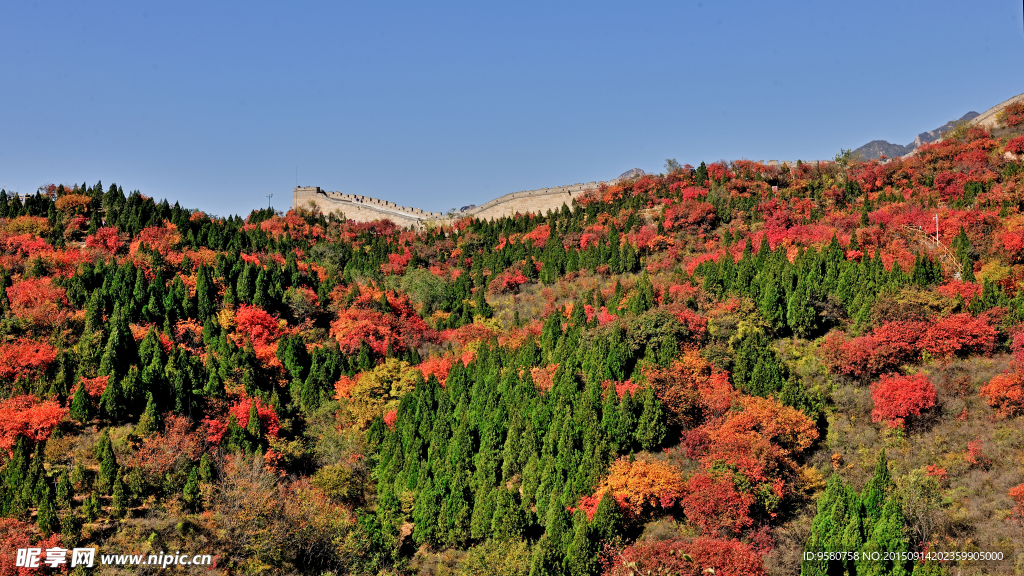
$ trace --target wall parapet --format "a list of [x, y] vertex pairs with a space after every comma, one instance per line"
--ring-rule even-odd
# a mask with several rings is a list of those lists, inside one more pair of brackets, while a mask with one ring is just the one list
[[614, 185], [618, 180], [604, 182], [592, 182], [509, 193], [477, 206], [446, 214], [414, 207], [401, 206], [396, 203], [363, 195], [324, 190], [317, 186], [303, 186], [293, 188], [293, 208], [312, 202], [322, 211], [329, 212], [340, 210], [349, 218], [358, 221], [369, 221], [373, 219], [390, 218], [399, 224], [419, 228], [431, 221], [441, 223], [467, 216], [486, 219], [492, 219], [517, 213], [537, 213], [560, 208], [563, 203], [571, 207], [576, 198], [591, 191], [599, 189], [602, 184]]

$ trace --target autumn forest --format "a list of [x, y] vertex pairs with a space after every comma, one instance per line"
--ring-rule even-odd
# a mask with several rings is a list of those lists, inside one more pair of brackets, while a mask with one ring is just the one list
[[[1024, 574], [1024, 105], [1009, 106], [992, 132], [965, 124], [907, 158], [864, 162], [842, 152], [833, 161], [779, 166], [745, 161], [666, 165], [666, 173], [618, 181], [556, 211], [485, 221], [467, 218], [419, 231], [386, 222], [358, 223], [305, 206], [219, 218], [104, 183], [51, 185], [26, 198], [0, 191], [0, 575], [37, 573], [14, 565], [17, 548], [94, 546], [103, 554], [209, 553], [222, 574], [607, 575], [933, 575]], [[1000, 553], [1000, 559], [942, 557], [945, 552]]]

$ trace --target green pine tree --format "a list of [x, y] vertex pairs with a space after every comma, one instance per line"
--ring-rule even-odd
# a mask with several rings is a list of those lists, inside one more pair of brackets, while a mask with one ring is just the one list
[[642, 390], [638, 395], [643, 406], [636, 430], [636, 440], [643, 450], [651, 450], [658, 447], [663, 442], [667, 432], [663, 407], [652, 389], [648, 387]]
[[183, 500], [188, 507], [195, 509], [199, 506], [201, 494], [199, 483], [199, 475], [197, 469], [193, 467], [189, 475], [182, 492]]
[[152, 392], [147, 392], [147, 402], [146, 407], [134, 431], [137, 436], [144, 437], [152, 434], [159, 430], [161, 423], [160, 418]]
[[80, 384], [76, 390], [71, 403], [69, 414], [71, 418], [83, 424], [90, 419], [90, 403], [84, 385]]
[[42, 497], [38, 503], [38, 508], [36, 522], [38, 528], [44, 537], [56, 532], [59, 530], [59, 521], [56, 512], [56, 506], [49, 485], [45, 485]]
[[123, 483], [119, 475], [115, 480], [113, 485], [111, 506], [110, 511], [111, 516], [117, 518], [122, 518], [127, 514], [129, 506], [129, 500]]

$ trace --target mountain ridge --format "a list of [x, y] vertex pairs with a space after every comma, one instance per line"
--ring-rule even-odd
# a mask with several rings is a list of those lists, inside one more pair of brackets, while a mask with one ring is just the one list
[[980, 116], [978, 112], [970, 111], [958, 119], [952, 120], [933, 130], [920, 133], [913, 141], [906, 145], [899, 145], [883, 140], [874, 140], [852, 151], [853, 156], [863, 160], [871, 160], [880, 158], [884, 156], [890, 158], [903, 156], [912, 152], [923, 144], [932, 142], [941, 138], [944, 133], [950, 131], [958, 122], [970, 121]]

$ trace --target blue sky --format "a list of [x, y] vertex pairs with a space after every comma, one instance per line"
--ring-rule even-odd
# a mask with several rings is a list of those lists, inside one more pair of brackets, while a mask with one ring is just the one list
[[980, 112], [1024, 90], [1024, 31], [1020, 1], [938, 2], [718, 2], [714, 1], [554, 2], [63, 2], [4, 0], [0, 14], [0, 186], [29, 193], [44, 183], [113, 181], [131, 190], [224, 216], [265, 206], [271, 192], [275, 208], [288, 209], [297, 171], [299, 184], [373, 196], [432, 210], [446, 210], [514, 191], [612, 178], [631, 167], [660, 172], [666, 157], [693, 164], [720, 159], [818, 159], [878, 138], [902, 143], [972, 109]]

